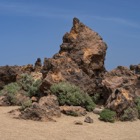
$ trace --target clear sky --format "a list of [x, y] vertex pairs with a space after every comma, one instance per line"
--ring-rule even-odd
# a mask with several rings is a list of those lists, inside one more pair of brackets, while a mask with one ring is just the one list
[[60, 44], [62, 43], [62, 38], [65, 33], [69, 31], [72, 26], [72, 21], [73, 17], [78, 17], [81, 21], [101, 35], [108, 46], [107, 54], [105, 64], [108, 70], [115, 68], [119, 65], [128, 66], [131, 64], [140, 64], [140, 0], [0, 0], [0, 65], [22, 65], [30, 63], [33, 64], [39, 56], [42, 60], [46, 57], [50, 57], [57, 52], [58, 52]]

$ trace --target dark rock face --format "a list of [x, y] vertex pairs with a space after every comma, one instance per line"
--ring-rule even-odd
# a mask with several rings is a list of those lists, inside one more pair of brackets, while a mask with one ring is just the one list
[[16, 81], [17, 71], [17, 67], [15, 66], [16, 67], [12, 66], [2, 66], [4, 67], [0, 67], [0, 89], [3, 89], [4, 86], [12, 82], [15, 82]]
[[34, 70], [36, 72], [40, 72], [42, 68], [42, 66], [41, 59], [39, 57], [35, 63]]
[[53, 121], [55, 120], [52, 118], [56, 117], [60, 117], [61, 115], [60, 109], [58, 104], [57, 97], [53, 95], [49, 95], [49, 96], [40, 98], [39, 103], [34, 102], [31, 107], [27, 108], [23, 111], [21, 112], [20, 117], [20, 118], [24, 119], [28, 119], [38, 121]]
[[136, 65], [130, 65], [130, 70], [132, 70], [135, 74], [139, 74], [140, 76], [140, 64]]
[[140, 83], [140, 81], [137, 75], [135, 75], [135, 73], [128, 69], [129, 68], [119, 66], [115, 69], [111, 71], [106, 73], [102, 82], [103, 85], [105, 90], [103, 93], [103, 96], [106, 102], [106, 107], [117, 112], [117, 114], [119, 117], [122, 113], [123, 115], [124, 110], [130, 107], [134, 108], [135, 106], [134, 102], [135, 98], [139, 97], [140, 95], [140, 87], [138, 83]]
[[59, 53], [55, 54], [52, 59], [45, 59], [43, 69], [42, 69], [44, 80], [41, 88], [44, 93], [47, 89], [49, 89], [52, 84], [55, 83], [62, 81], [67, 81], [74, 84], [78, 86], [89, 94], [93, 94], [98, 91], [100, 93], [100, 89], [101, 79], [105, 71], [104, 64], [104, 63], [106, 52], [107, 47], [100, 36], [82, 23], [76, 18], [74, 18], [73, 21], [73, 26], [70, 32], [71, 33], [66, 33], [63, 38], [63, 42], [61, 46], [60, 45], [60, 49]]

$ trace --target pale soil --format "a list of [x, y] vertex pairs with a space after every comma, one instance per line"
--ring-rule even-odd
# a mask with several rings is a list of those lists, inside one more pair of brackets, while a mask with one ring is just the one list
[[90, 113], [89, 116], [94, 119], [94, 123], [92, 124], [83, 123], [83, 125], [76, 125], [75, 126], [74, 121], [79, 120], [83, 122], [83, 121], [85, 117], [74, 117], [64, 116], [64, 114], [61, 118], [57, 119], [57, 122], [39, 122], [23, 120], [13, 119], [7, 112], [17, 107], [0, 107], [0, 140], [140, 140], [140, 121], [130, 122], [117, 122], [113, 124], [109, 123], [102, 122], [98, 120], [98, 116], [93, 114], [94, 113]]

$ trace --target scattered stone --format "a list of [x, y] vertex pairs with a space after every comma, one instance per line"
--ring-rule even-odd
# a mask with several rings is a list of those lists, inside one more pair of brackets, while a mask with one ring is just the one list
[[19, 119], [21, 114], [20, 109], [16, 109], [9, 112], [9, 114], [14, 118]]
[[94, 114], [98, 114], [99, 115], [102, 111], [104, 108], [99, 108], [95, 107], [95, 109], [93, 111]]
[[10, 104], [10, 103], [7, 97], [5, 96], [0, 96], [0, 106], [9, 106]]
[[74, 121], [74, 124], [77, 125], [82, 125], [84, 124], [80, 121]]
[[88, 116], [87, 116], [84, 121], [84, 122], [89, 123], [93, 123], [94, 122], [92, 118]]
[[61, 112], [67, 115], [74, 116], [85, 116], [87, 113], [85, 109], [79, 106], [61, 106], [60, 108]]

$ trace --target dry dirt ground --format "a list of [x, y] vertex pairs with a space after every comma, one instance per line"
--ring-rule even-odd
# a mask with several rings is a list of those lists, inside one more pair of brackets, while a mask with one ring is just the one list
[[[62, 116], [61, 118], [57, 119], [57, 122], [38, 122], [27, 120], [23, 120], [13, 119], [7, 112], [12, 111], [10, 110], [14, 109], [18, 107], [0, 107], [0, 140], [140, 140], [140, 121], [130, 122], [117, 122], [113, 124], [109, 123], [102, 122], [98, 120], [98, 116], [92, 113], [88, 114], [90, 117], [94, 119], [94, 123], [93, 124], [89, 124], [85, 123], [83, 121], [85, 117], [71, 117], [63, 115]], [[74, 121], [78, 120], [82, 121], [84, 125], [76, 125], [75, 126]]]

